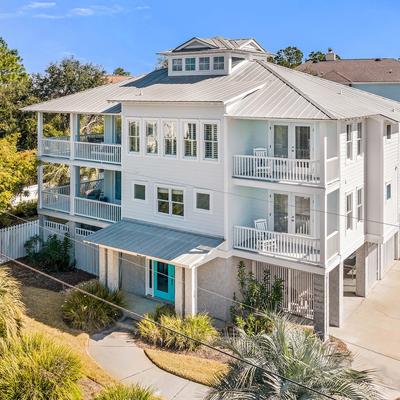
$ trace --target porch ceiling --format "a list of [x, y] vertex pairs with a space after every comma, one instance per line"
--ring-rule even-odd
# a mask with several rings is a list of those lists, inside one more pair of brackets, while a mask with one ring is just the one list
[[85, 242], [91, 243], [123, 252], [134, 254], [138, 254], [163, 261], [176, 265], [187, 267], [191, 267], [196, 266], [211, 259], [211, 254], [217, 247], [223, 243], [223, 238], [214, 237], [182, 231], [151, 224], [147, 224], [142, 222], [129, 220], [124, 220], [100, 230], [86, 238]]

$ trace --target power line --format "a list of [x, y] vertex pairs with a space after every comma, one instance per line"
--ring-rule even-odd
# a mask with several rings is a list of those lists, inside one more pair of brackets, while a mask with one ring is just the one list
[[99, 297], [80, 288], [72, 285], [62, 280], [52, 276], [44, 272], [10, 257], [5, 254], [0, 252], [0, 255], [19, 265], [43, 276], [69, 288], [78, 291], [95, 299], [118, 309], [123, 312], [133, 315], [135, 321], [139, 321], [143, 320], [152, 323], [161, 328], [194, 342], [201, 346], [203, 346], [218, 352], [235, 360], [246, 364], [254, 368], [256, 368], [268, 375], [276, 377], [280, 379], [296, 385], [302, 388], [329, 399], [335, 400], [335, 398], [308, 386], [272, 371], [266, 369], [257, 365], [252, 362], [213, 346], [206, 342], [189, 336], [173, 329], [133, 311], [104, 299]]

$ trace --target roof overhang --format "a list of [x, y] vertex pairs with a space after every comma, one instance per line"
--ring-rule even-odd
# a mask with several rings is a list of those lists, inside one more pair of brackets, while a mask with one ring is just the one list
[[98, 245], [103, 247], [124, 253], [135, 255], [139, 255], [185, 268], [194, 268], [203, 264], [218, 256], [220, 246], [224, 243], [224, 239], [219, 237], [215, 237], [184, 231], [177, 230], [158, 225], [131, 220], [123, 220], [119, 222], [96, 232], [90, 236], [86, 237], [85, 242]]

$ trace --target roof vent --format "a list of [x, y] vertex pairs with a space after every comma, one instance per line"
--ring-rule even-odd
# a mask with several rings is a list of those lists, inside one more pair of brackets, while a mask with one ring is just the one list
[[333, 51], [332, 48], [329, 48], [328, 51], [325, 56], [326, 61], [336, 61], [337, 59], [336, 55]]

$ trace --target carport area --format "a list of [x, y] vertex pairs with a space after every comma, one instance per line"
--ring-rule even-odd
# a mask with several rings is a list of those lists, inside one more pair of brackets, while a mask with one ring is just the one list
[[343, 322], [340, 328], [330, 327], [330, 334], [344, 341], [355, 355], [354, 366], [359, 369], [375, 369], [378, 380], [380, 384], [380, 388], [386, 399], [395, 399], [400, 396], [400, 309], [399, 305], [400, 281], [400, 261], [395, 261], [388, 269], [383, 279], [375, 283], [367, 297], [344, 297], [344, 315]]

